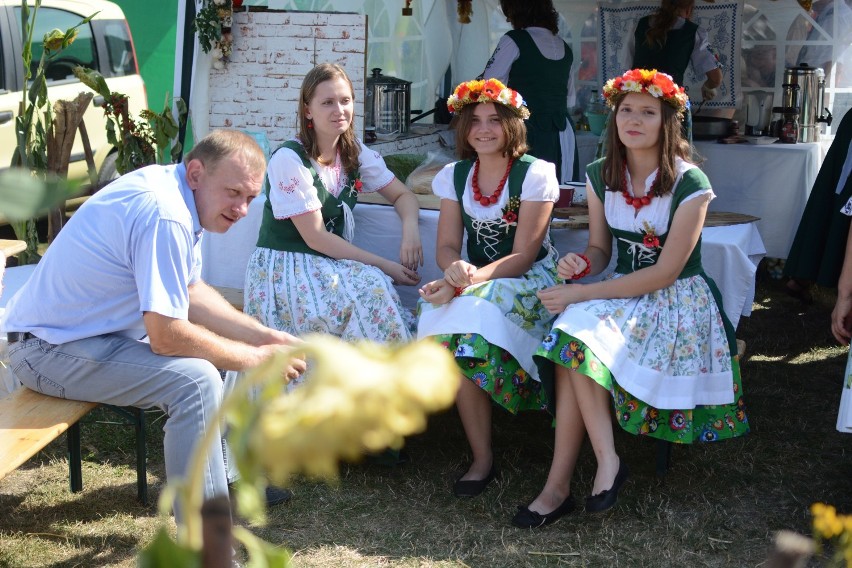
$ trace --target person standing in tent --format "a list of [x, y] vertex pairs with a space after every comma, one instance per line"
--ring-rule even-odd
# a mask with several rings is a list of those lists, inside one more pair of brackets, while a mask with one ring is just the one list
[[694, 8], [695, 0], [662, 0], [660, 8], [652, 15], [641, 18], [637, 24], [633, 35], [628, 41], [628, 52], [631, 63], [630, 68], [654, 69], [669, 74], [676, 84], [683, 85], [685, 72], [691, 62], [695, 75], [706, 77], [701, 89], [702, 99], [707, 102], [717, 97], [717, 89], [721, 84], [723, 77], [720, 63], [710, 47], [706, 31], [690, 20]]
[[826, 287], [837, 287], [844, 261], [844, 254], [849, 254], [846, 243], [849, 231], [852, 197], [852, 111], [847, 111], [837, 128], [834, 139], [820, 167], [819, 172], [812, 188], [783, 270], [783, 275], [789, 279], [786, 284], [787, 293], [809, 304], [812, 300], [810, 288], [813, 283]]
[[569, 116], [569, 108], [575, 104], [575, 97], [572, 72], [573, 56], [571, 49], [558, 35], [558, 15], [551, 0], [540, 0], [533, 2], [525, 0], [500, 0], [500, 6], [507, 20], [514, 27], [501, 38], [479, 79], [487, 76], [501, 81], [511, 88], [522, 93], [532, 116], [527, 125], [527, 142], [530, 154], [555, 164], [559, 181], [578, 181], [580, 172], [573, 125]]

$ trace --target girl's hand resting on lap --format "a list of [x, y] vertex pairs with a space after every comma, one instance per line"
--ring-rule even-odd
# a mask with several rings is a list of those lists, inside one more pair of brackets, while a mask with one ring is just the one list
[[565, 310], [568, 305], [579, 302], [584, 300], [581, 296], [583, 285], [579, 284], [561, 284], [541, 290], [536, 294], [546, 309], [551, 313], [558, 314]]
[[559, 260], [557, 266], [557, 273], [560, 278], [566, 280], [571, 280], [574, 276], [583, 272], [588, 266], [586, 261], [575, 253], [568, 253]]
[[421, 277], [416, 270], [412, 270], [401, 264], [389, 261], [386, 266], [381, 268], [393, 281], [396, 285], [407, 285], [412, 286], [420, 283]]
[[462, 260], [458, 260], [449, 265], [444, 273], [444, 278], [448, 284], [454, 287], [465, 287], [473, 284], [472, 279], [477, 270], [476, 266]]
[[442, 305], [450, 302], [455, 296], [455, 287], [451, 286], [445, 279], [440, 279], [428, 283], [419, 289], [419, 293], [423, 300], [435, 305]]

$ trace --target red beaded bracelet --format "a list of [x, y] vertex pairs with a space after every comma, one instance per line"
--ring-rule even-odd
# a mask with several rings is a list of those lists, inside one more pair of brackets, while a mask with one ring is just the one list
[[460, 296], [466, 287], [455, 287], [455, 290], [454, 297], [456, 297]]
[[591, 269], [591, 263], [587, 256], [583, 254], [577, 254], [575, 255], [582, 259], [586, 262], [586, 268], [582, 271], [572, 276], [571, 280], [576, 280], [581, 278], [589, 274]]

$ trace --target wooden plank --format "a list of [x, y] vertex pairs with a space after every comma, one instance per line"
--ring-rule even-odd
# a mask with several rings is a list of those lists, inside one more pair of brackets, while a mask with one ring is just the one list
[[16, 469], [98, 405], [98, 403], [68, 400], [44, 395], [26, 388], [19, 388], [11, 394], [0, 400], [0, 480]]
[[[416, 194], [421, 209], [434, 210], [440, 210], [440, 198], [432, 194]], [[357, 203], [364, 203], [384, 205], [391, 205], [388, 201], [378, 193], [363, 193], [358, 196]]]
[[[551, 222], [551, 227], [559, 229], [565, 228], [572, 229], [588, 229], [589, 225], [588, 209], [579, 210], [578, 208], [562, 208], [553, 210], [555, 219]], [[705, 218], [704, 227], [717, 227], [751, 223], [759, 220], [759, 217], [744, 214], [725, 212], [708, 212]]]
[[244, 293], [243, 289], [234, 288], [219, 286], [211, 286], [216, 290], [233, 306], [237, 309], [241, 311], [243, 310]]
[[21, 240], [0, 239], [0, 251], [8, 258], [26, 250], [26, 242]]

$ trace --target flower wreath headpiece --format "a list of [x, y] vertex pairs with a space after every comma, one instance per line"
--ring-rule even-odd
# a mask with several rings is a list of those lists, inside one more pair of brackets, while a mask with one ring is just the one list
[[501, 104], [511, 109], [522, 119], [529, 119], [530, 113], [521, 95], [516, 91], [505, 86], [501, 81], [492, 78], [485, 80], [473, 80], [459, 84], [452, 95], [448, 98], [447, 105], [450, 112], [454, 113], [459, 111], [468, 104], [481, 103], [494, 103]]
[[607, 105], [614, 110], [618, 101], [629, 93], [646, 93], [661, 100], [676, 110], [679, 117], [682, 118], [688, 103], [688, 97], [683, 87], [678, 86], [669, 75], [656, 70], [634, 69], [626, 72], [622, 75], [609, 80], [603, 87], [603, 95]]

